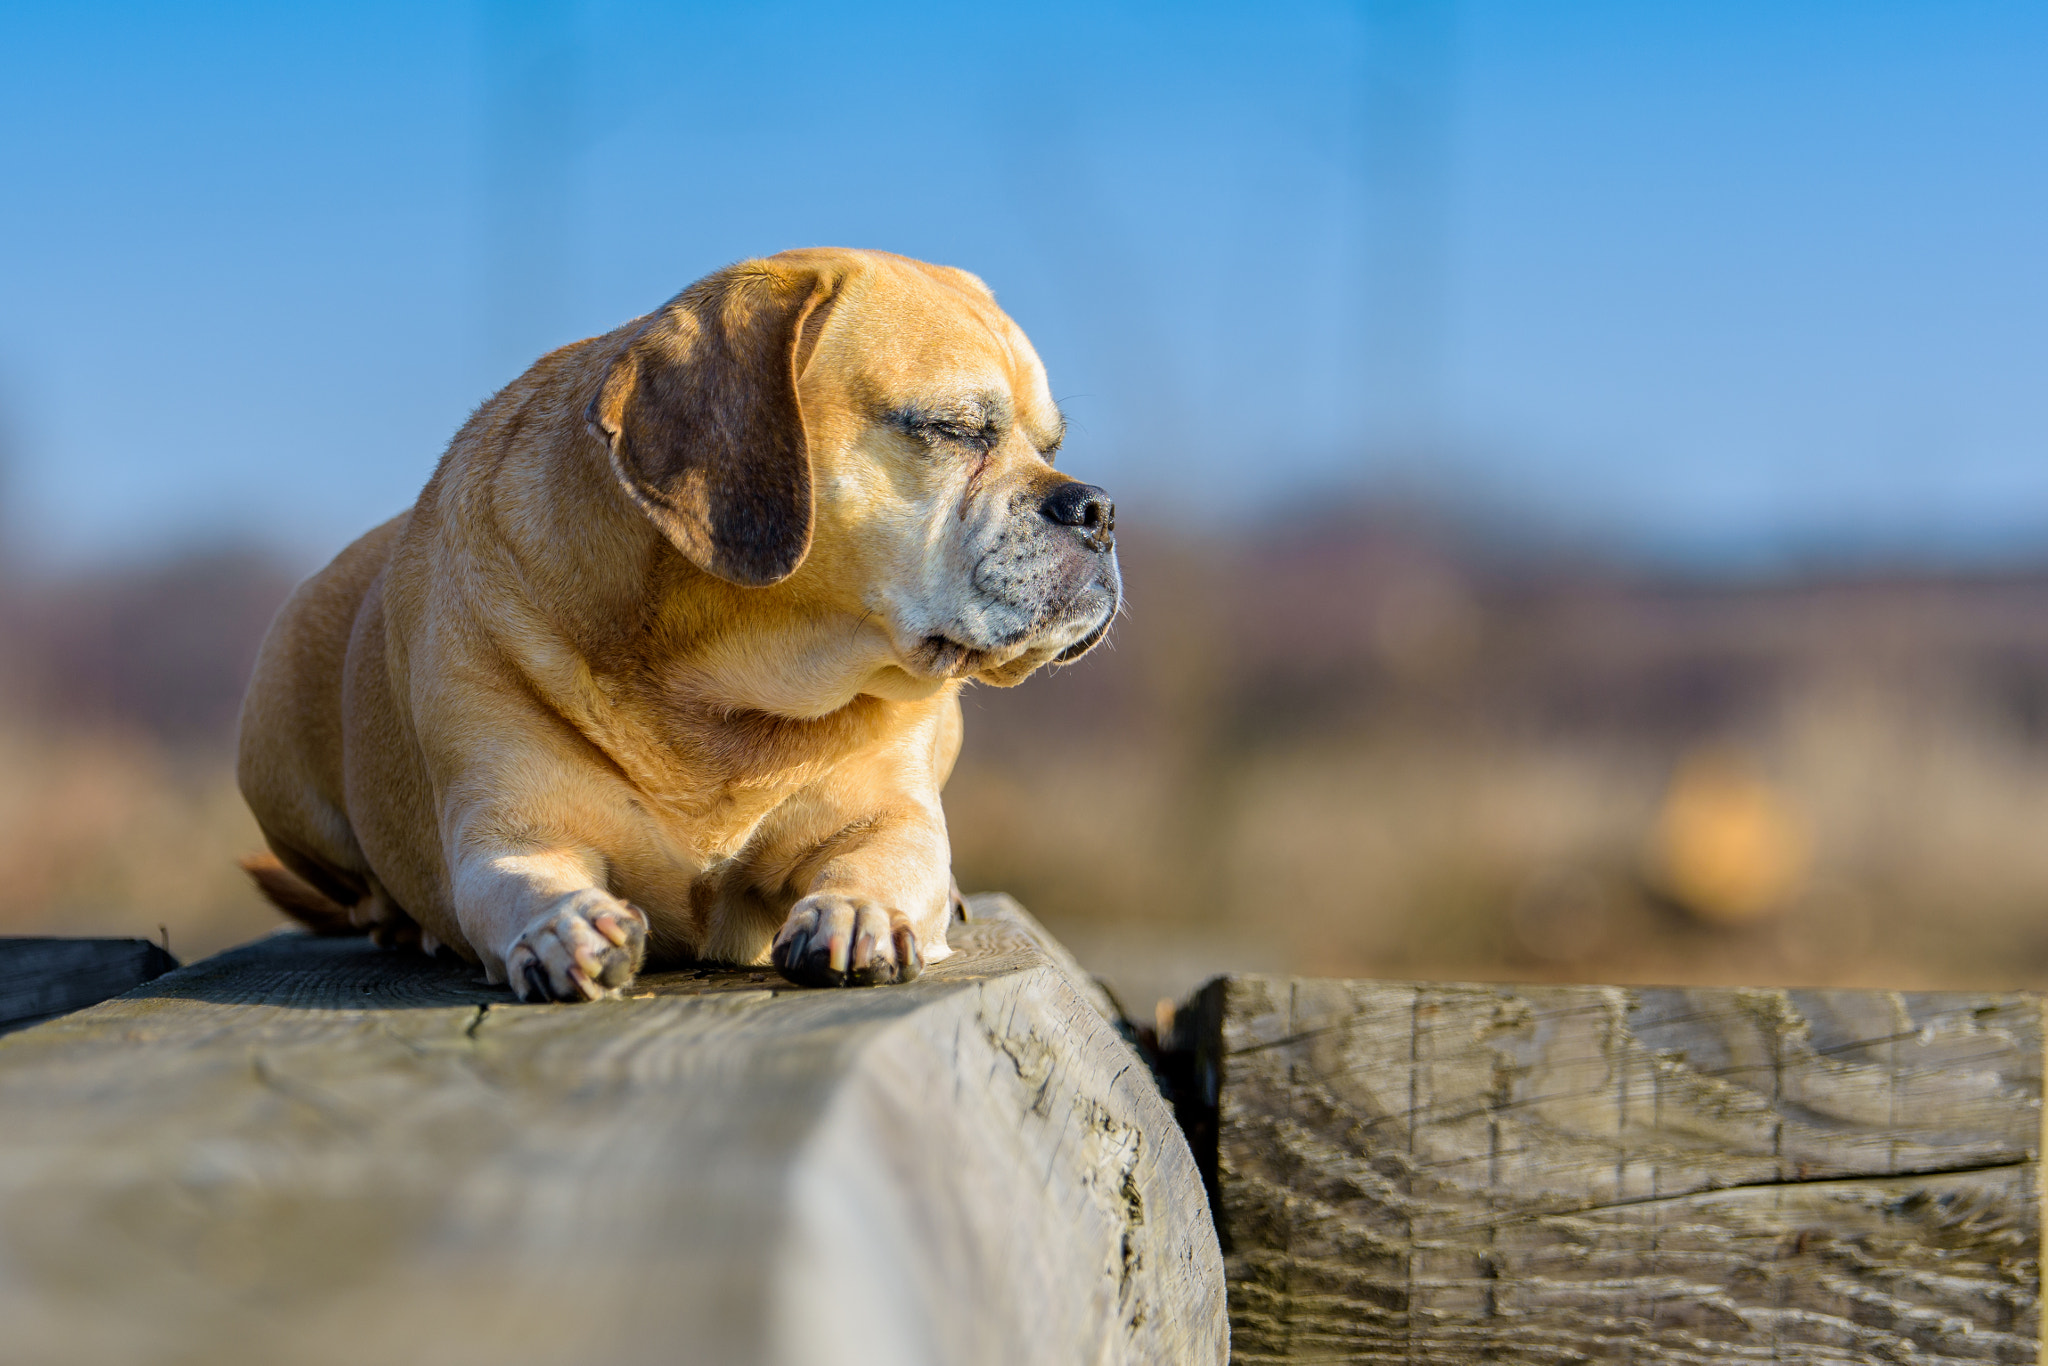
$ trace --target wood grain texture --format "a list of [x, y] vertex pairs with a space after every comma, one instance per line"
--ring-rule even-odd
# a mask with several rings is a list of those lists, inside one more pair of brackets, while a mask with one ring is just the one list
[[1240, 1362], [2034, 1362], [2037, 1357], [2042, 1035], [2038, 997], [1885, 992], [1452, 986], [1243, 977], [1214, 982], [1182, 1019], [1218, 1105], [1217, 1161], [1235, 1357]]
[[461, 968], [375, 950], [362, 942], [279, 935], [172, 974], [122, 998], [0, 1041], [0, 1359], [54, 1363], [632, 1362], [919, 1363], [1219, 1362], [1226, 1352], [1221, 1260], [1194, 1164], [1144, 1065], [1097, 1011], [1093, 988], [1012, 902], [981, 897], [951, 959], [904, 988], [806, 992], [762, 972], [706, 971], [644, 978], [637, 999], [572, 1006], [518, 1004]]
[[179, 963], [165, 949], [147, 940], [127, 938], [0, 937], [0, 1034], [107, 1000], [176, 968]]

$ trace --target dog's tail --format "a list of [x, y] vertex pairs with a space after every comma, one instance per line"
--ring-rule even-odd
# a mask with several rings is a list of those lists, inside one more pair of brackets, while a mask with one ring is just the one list
[[331, 898], [289, 869], [272, 854], [267, 852], [244, 856], [238, 864], [252, 879], [263, 896], [286, 914], [306, 926], [313, 934], [325, 936], [351, 936], [369, 934], [371, 927], [367, 924], [357, 924], [349, 909]]

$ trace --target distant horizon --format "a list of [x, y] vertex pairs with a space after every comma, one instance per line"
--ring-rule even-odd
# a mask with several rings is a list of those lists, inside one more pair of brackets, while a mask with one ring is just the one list
[[[0, 25], [0, 530], [13, 559], [40, 574], [151, 560], [181, 545], [260, 544], [312, 564], [411, 501], [463, 416], [543, 350], [642, 313], [719, 264], [797, 244], [875, 245], [976, 270], [1036, 341], [1074, 425], [1064, 464], [1111, 489], [1132, 515], [1195, 526], [1307, 504], [1408, 497], [1609, 557], [1735, 573], [1796, 560], [2025, 563], [2048, 548], [2048, 9], [2008, 0], [1631, 5], [1605, 0], [1554, 10], [1491, 0], [1361, 0], [1262, 8], [1065, 5], [1018, 13], [895, 5], [851, 15], [814, 3], [669, 9], [611, 0], [444, 3], [320, 7], [17, 4]], [[821, 56], [791, 78], [790, 43]]]
[[[1922, 527], [1898, 535], [1759, 533], [1745, 541], [1660, 538], [1641, 531], [1630, 535], [1517, 516], [1500, 507], [1436, 500], [1412, 490], [1354, 488], [1311, 490], [1259, 507], [1248, 517], [1205, 513], [1151, 517], [1144, 506], [1120, 505], [1119, 517], [1129, 571], [1134, 546], [1141, 576], [1145, 549], [1172, 542], [1216, 545], [1231, 552], [1269, 550], [1307, 539], [1410, 541], [1477, 572], [1584, 572], [1636, 582], [1719, 585], [1892, 580], [1942, 582], [2048, 578], [2048, 535], [2021, 528], [2004, 535], [1973, 534], [1968, 541], [1946, 540]], [[31, 592], [78, 584], [146, 579], [195, 565], [243, 560], [301, 578], [320, 570], [340, 548], [300, 548], [247, 527], [143, 543], [120, 552], [89, 557], [47, 556], [0, 534], [0, 593], [9, 585]]]

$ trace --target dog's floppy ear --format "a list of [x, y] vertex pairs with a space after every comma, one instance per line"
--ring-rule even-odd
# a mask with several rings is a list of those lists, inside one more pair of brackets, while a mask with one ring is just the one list
[[588, 423], [609, 448], [612, 468], [621, 485], [679, 551], [701, 569], [741, 586], [767, 586], [793, 574], [810, 548], [813, 525], [812, 469], [796, 388], [805, 325], [834, 284], [817, 269], [750, 261], [705, 278], [649, 318], [613, 363], [586, 413]]

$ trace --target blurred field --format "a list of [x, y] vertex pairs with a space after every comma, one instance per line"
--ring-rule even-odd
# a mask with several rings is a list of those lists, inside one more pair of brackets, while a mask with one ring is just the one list
[[[1108, 650], [1017, 690], [969, 693], [967, 749], [947, 796], [961, 884], [1016, 892], [1140, 1011], [1223, 967], [1374, 976], [1981, 987], [2048, 985], [2048, 575], [1846, 575], [1707, 582], [1666, 578], [1475, 544], [1422, 518], [1368, 510], [1236, 538], [1125, 536], [1130, 607]], [[0, 932], [169, 934], [173, 951], [191, 958], [273, 925], [231, 862], [258, 841], [228, 769], [233, 712], [258, 637], [292, 576], [262, 557], [221, 555], [80, 581], [12, 580], [0, 602], [9, 644], [0, 692]]]
[[2048, 577], [1805, 577], [1721, 583], [1664, 580], [1542, 556], [1461, 552], [1457, 536], [1361, 516], [1233, 545], [1129, 545], [1130, 611], [1111, 655], [1016, 695], [978, 695], [969, 714], [970, 755], [948, 793], [961, 881], [1011, 887], [1140, 1007], [1225, 964], [1373, 976], [1997, 987], [2043, 981], [2048, 960]]
[[0, 932], [168, 936], [172, 952], [188, 960], [272, 929], [277, 919], [251, 893], [233, 859], [261, 844], [231, 774], [233, 725], [242, 689], [264, 628], [295, 580], [291, 571], [263, 556], [229, 553], [56, 582], [13, 576], [0, 593], [0, 628], [10, 645], [0, 666]]

